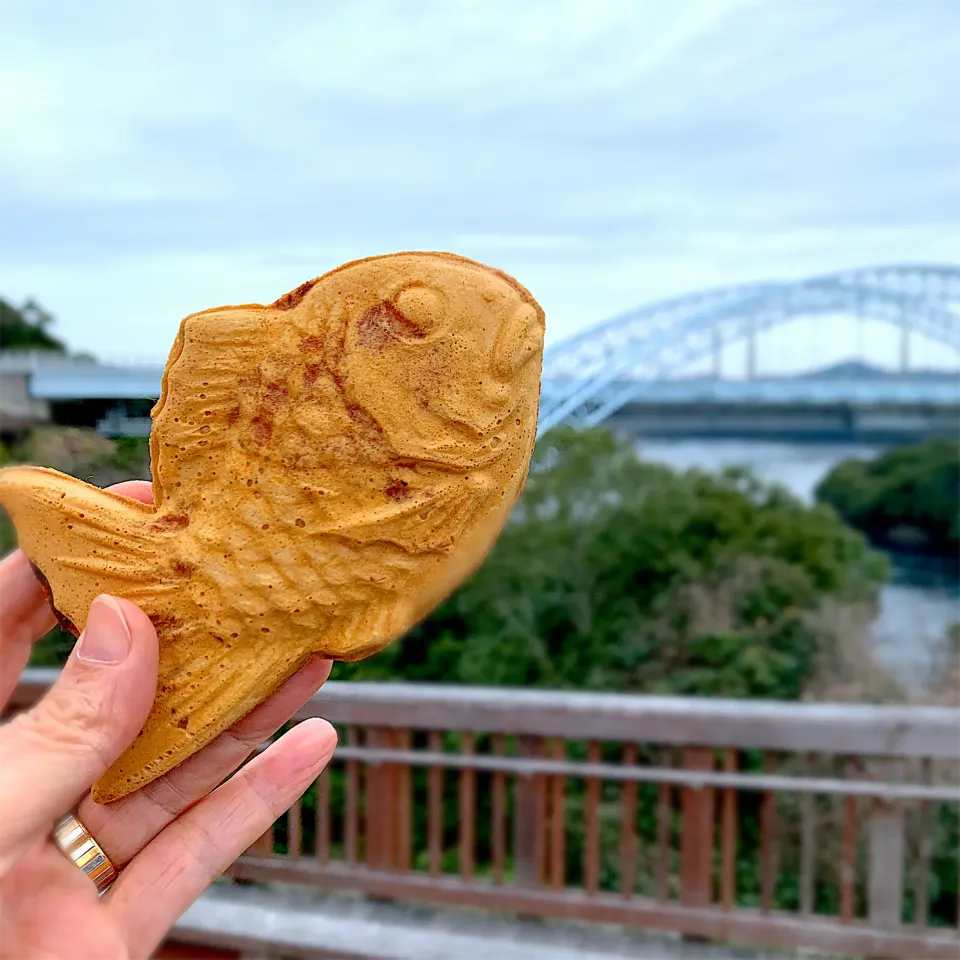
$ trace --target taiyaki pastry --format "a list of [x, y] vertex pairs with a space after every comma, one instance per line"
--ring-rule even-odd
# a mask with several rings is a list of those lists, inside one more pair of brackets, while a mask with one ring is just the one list
[[506, 521], [526, 478], [536, 434], [545, 313], [526, 289], [499, 270], [447, 253], [401, 253], [351, 262], [269, 303], [207, 309], [183, 319], [165, 367], [150, 440], [154, 504], [149, 506], [47, 468], [20, 466], [0, 470], [0, 501], [15, 523], [21, 546], [44, 582], [61, 625], [78, 636], [94, 598], [106, 592], [141, 606], [156, 628], [160, 643], [159, 690], [140, 735], [94, 786], [94, 800], [112, 802], [151, 782], [195, 753], [269, 696], [313, 655], [351, 661], [374, 654], [409, 630], [478, 567]]

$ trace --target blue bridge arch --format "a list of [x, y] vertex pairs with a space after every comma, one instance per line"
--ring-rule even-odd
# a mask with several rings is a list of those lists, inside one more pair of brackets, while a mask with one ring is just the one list
[[[803, 317], [844, 313], [885, 322], [908, 332], [916, 332], [960, 355], [960, 266], [916, 264], [880, 266], [839, 272], [798, 281], [759, 283], [707, 290], [642, 306], [581, 332], [548, 348], [544, 355], [539, 434], [561, 423], [589, 426], [602, 422], [625, 406], [661, 389], [670, 377], [731, 344], [752, 339], [756, 334]], [[960, 401], [960, 384], [934, 383], [925, 388], [924, 398], [933, 403]], [[848, 383], [845, 388], [852, 399], [856, 388]]]

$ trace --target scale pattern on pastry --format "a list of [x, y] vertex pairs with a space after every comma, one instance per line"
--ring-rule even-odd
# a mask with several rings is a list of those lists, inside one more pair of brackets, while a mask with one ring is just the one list
[[535, 439], [545, 314], [527, 290], [501, 272], [451, 254], [406, 252], [349, 263], [267, 304], [209, 309], [183, 319], [166, 367], [151, 436], [154, 506], [112, 494], [55, 471], [31, 466], [0, 470], [0, 501], [13, 518], [22, 547], [46, 585], [61, 623], [78, 635], [94, 597], [105, 592], [132, 600], [150, 616], [161, 642], [158, 694], [141, 734], [93, 788], [99, 803], [121, 798], [183, 762], [261, 702], [314, 654], [347, 661], [374, 654], [416, 624], [478, 566], [496, 538], [525, 481]]

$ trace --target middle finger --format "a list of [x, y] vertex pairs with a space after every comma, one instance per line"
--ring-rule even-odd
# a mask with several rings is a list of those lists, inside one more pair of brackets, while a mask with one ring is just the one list
[[127, 797], [108, 805], [95, 804], [88, 794], [77, 809], [77, 816], [118, 868], [129, 861], [165, 827], [187, 808], [202, 799], [236, 769], [256, 747], [265, 741], [297, 711], [322, 685], [329, 675], [332, 662], [315, 657], [281, 686], [275, 694], [197, 753], [166, 774]]

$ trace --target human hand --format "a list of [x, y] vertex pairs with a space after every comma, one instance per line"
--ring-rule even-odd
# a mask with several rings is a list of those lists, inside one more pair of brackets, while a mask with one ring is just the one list
[[[147, 616], [131, 602], [107, 597], [95, 600], [84, 632], [55, 685], [36, 706], [0, 729], [0, 956], [18, 960], [40, 957], [67, 960], [111, 960], [150, 956], [182, 912], [304, 792], [327, 764], [336, 746], [336, 732], [325, 720], [311, 719], [300, 723], [226, 781], [236, 768], [314, 694], [330, 674], [330, 661], [313, 660], [245, 718], [172, 771], [125, 798], [106, 806], [93, 803], [88, 789], [138, 734], [156, 693], [158, 653], [156, 634]], [[51, 610], [25, 556], [19, 550], [0, 563], [0, 706], [8, 701], [29, 658], [31, 644], [54, 625]], [[54, 822], [72, 810], [121, 873], [105, 896], [98, 898], [95, 885], [49, 838]], [[130, 481], [112, 489], [151, 503], [150, 484]]]

